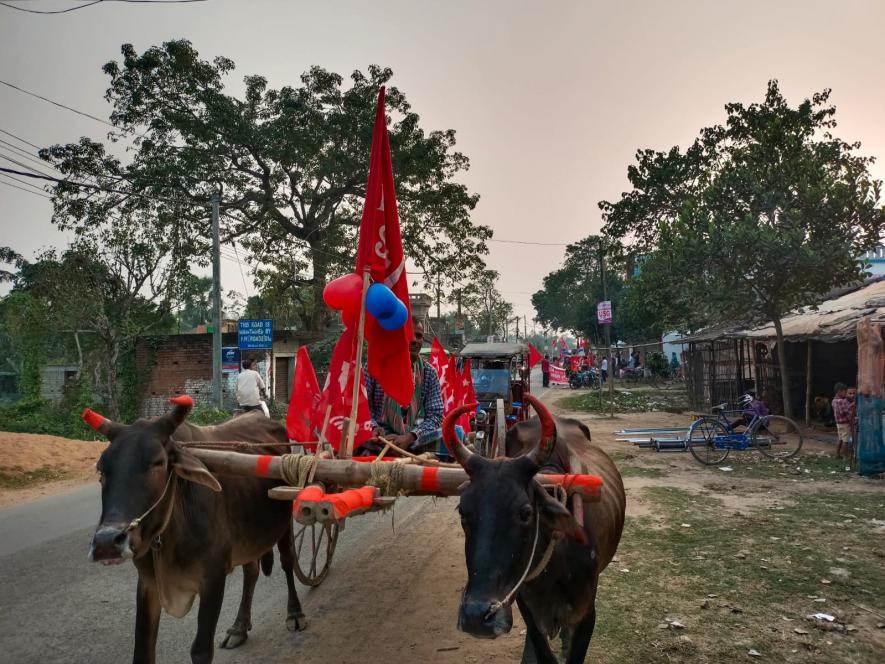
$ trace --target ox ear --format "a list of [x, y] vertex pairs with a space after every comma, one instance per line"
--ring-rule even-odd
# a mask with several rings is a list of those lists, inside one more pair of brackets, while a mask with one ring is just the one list
[[556, 537], [562, 537], [577, 541], [583, 544], [587, 544], [588, 540], [586, 532], [582, 525], [578, 524], [573, 515], [557, 500], [551, 497], [541, 485], [535, 484], [535, 492], [538, 497], [538, 507], [543, 518], [550, 523]]
[[188, 481], [203, 485], [216, 492], [220, 492], [223, 489], [218, 481], [205, 465], [195, 456], [180, 446], [175, 444], [174, 452], [171, 456], [172, 466], [178, 476]]

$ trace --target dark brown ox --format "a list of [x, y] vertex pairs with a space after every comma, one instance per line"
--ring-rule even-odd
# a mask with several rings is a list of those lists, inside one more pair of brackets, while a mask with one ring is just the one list
[[[216, 477], [180, 442], [237, 440], [265, 444], [288, 443], [285, 428], [256, 411], [216, 426], [199, 427], [183, 422], [194, 403], [189, 396], [172, 398], [173, 408], [165, 417], [138, 421], [128, 426], [114, 423], [87, 409], [83, 419], [111, 441], [97, 463], [102, 485], [102, 515], [89, 552], [92, 560], [115, 564], [132, 558], [138, 572], [134, 662], [154, 663], [161, 607], [176, 618], [186, 615], [199, 594], [198, 630], [191, 648], [191, 660], [197, 664], [213, 661], [214, 637], [222, 603], [226, 576], [237, 566], [244, 566], [243, 592], [238, 615], [221, 647], [235, 647], [246, 640], [251, 624], [251, 604], [260, 566], [269, 575], [273, 561], [272, 547], [277, 543], [288, 588], [287, 626], [290, 630], [303, 629], [304, 618], [294, 585], [291, 503], [269, 499], [266, 492], [279, 481], [230, 475]], [[255, 453], [280, 454], [280, 447], [259, 447]]]
[[[599, 573], [609, 564], [617, 549], [625, 518], [625, 494], [620, 474], [611, 459], [602, 450], [591, 445], [589, 429], [576, 420], [554, 417], [534, 396], [525, 397], [539, 415], [509, 429], [506, 439], [507, 458], [490, 460], [473, 453], [455, 438], [452, 427], [458, 416], [475, 408], [475, 404], [454, 410], [444, 422], [444, 436], [457, 460], [466, 470], [470, 480], [461, 493], [459, 508], [464, 533], [468, 580], [460, 604], [458, 628], [477, 637], [495, 638], [512, 628], [511, 602], [515, 598], [527, 627], [522, 662], [556, 663], [549, 639], [560, 633], [566, 663], [583, 663], [592, 636], [596, 617], [595, 604]], [[538, 472], [596, 474], [604, 480], [600, 501], [583, 505], [583, 524], [579, 524], [567, 508], [551, 496], [533, 479]]]

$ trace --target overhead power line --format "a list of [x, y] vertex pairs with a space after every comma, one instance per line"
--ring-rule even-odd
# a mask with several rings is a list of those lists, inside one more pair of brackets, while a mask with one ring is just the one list
[[491, 238], [487, 241], [491, 242], [513, 244], [527, 245], [546, 246], [567, 246], [571, 243], [557, 243], [539, 242], [531, 241], [509, 240]]
[[7, 0], [7, 2], [0, 2], [0, 5], [19, 11], [27, 13], [45, 15], [62, 14], [79, 10], [104, 2], [117, 2], [135, 4], [183, 4], [197, 2], [203, 2], [207, 0], [92, 0], [88, 2], [60, 10], [36, 10], [19, 7], [10, 3], [16, 0]]
[[[8, 182], [4, 180], [0, 180], [0, 184], [15, 188], [30, 194], [48, 199], [52, 198], [46, 194], [42, 194], [36, 191]], [[5, 177], [11, 177], [1, 173], [0, 172], [0, 176]]]
[[10, 132], [0, 128], [0, 132], [23, 143], [38, 150], [42, 149], [41, 147], [16, 135], [16, 134]]
[[[0, 79], [1, 84], [25, 94], [44, 101], [61, 108], [101, 123], [112, 128], [117, 129], [114, 125], [98, 117], [71, 107], [20, 87], [16, 85]], [[5, 4], [1, 2], [0, 4]]]

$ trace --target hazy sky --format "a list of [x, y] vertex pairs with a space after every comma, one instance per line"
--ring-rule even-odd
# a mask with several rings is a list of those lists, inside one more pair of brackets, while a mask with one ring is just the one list
[[[863, 141], [862, 153], [885, 158], [885, 1], [791, 0], [595, 2], [337, 1], [210, 0], [202, 3], [155, 5], [108, 2], [60, 15], [30, 15], [0, 6], [0, 78], [98, 116], [107, 118], [108, 108], [102, 97], [107, 81], [100, 66], [118, 56], [121, 43], [132, 42], [138, 50], [175, 38], [189, 38], [205, 59], [225, 54], [237, 63], [236, 80], [248, 73], [264, 74], [273, 87], [298, 83], [298, 75], [315, 63], [343, 75], [374, 62], [394, 69], [393, 83], [405, 92], [425, 129], [456, 129], [459, 149], [471, 158], [471, 168], [463, 179], [481, 198], [473, 219], [494, 228], [497, 239], [560, 243], [572, 242], [599, 229], [598, 200], [617, 198], [626, 186], [626, 170], [637, 148], [664, 149], [689, 143], [700, 127], [724, 120], [724, 103], [761, 101], [768, 78], [777, 78], [792, 105], [824, 87], [832, 87], [841, 138]], [[0, 85], [0, 127], [38, 145], [73, 141], [83, 134], [102, 139], [107, 127]], [[530, 294], [540, 287], [543, 276], [561, 263], [563, 247], [492, 243], [488, 264], [502, 273], [501, 291], [531, 321]], [[0, 185], [0, 245], [10, 245], [29, 256], [40, 247], [65, 243], [49, 222], [50, 201]], [[237, 263], [224, 260], [224, 289], [244, 290]], [[75, 6], [75, 0], [12, 1], [22, 7], [47, 10]], [[885, 164], [874, 166], [875, 177], [885, 178]]]

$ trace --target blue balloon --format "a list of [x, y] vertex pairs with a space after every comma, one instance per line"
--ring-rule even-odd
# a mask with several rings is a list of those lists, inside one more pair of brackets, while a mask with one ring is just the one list
[[401, 328], [406, 324], [408, 317], [408, 310], [404, 304], [398, 299], [396, 299], [397, 306], [393, 314], [387, 317], [377, 319], [382, 328], [389, 331], [397, 330]]
[[366, 297], [366, 310], [373, 316], [378, 319], [390, 318], [396, 312], [399, 301], [395, 294], [388, 287], [381, 283], [374, 283], [368, 289]]

